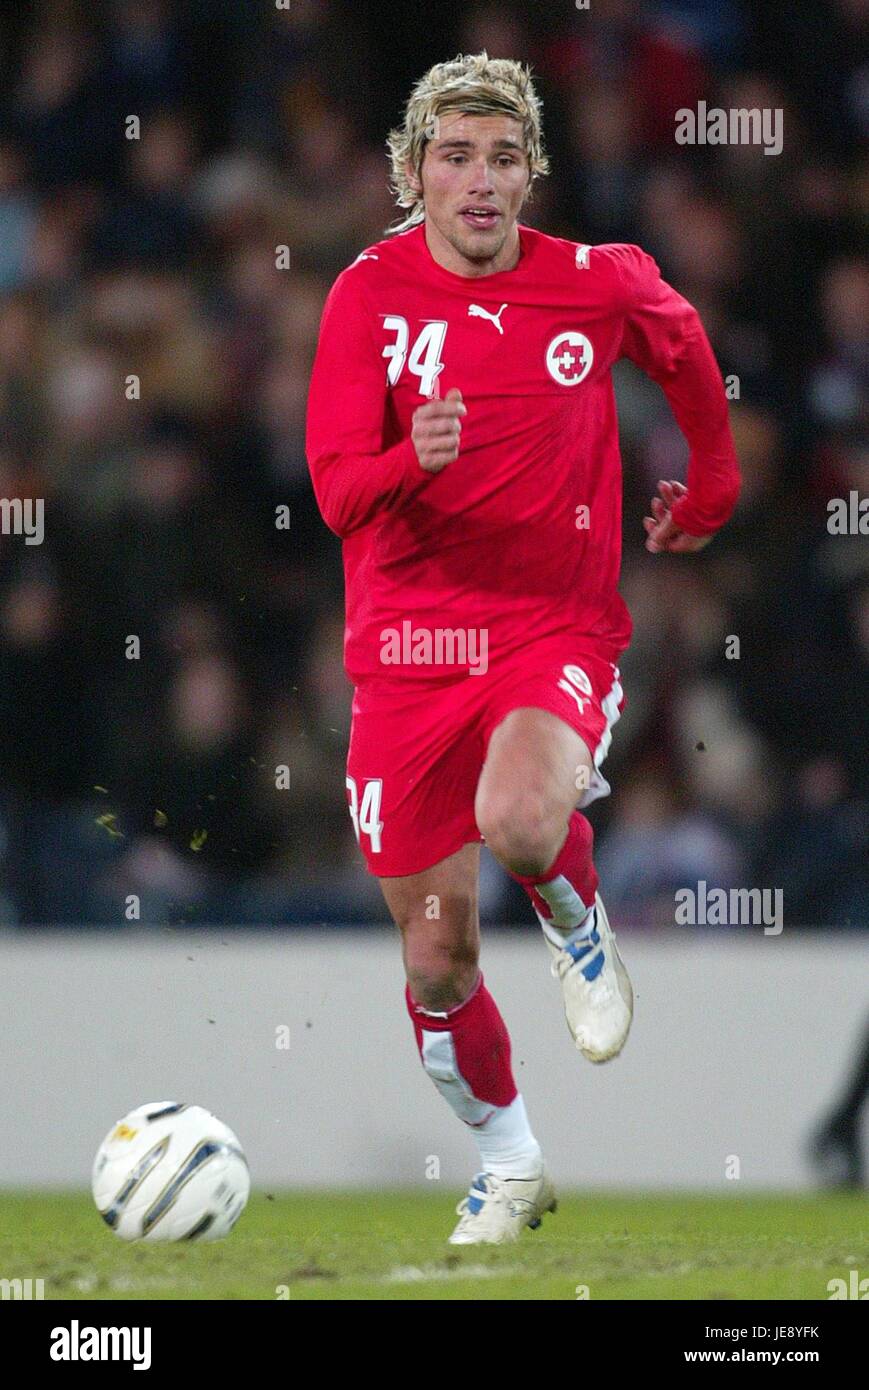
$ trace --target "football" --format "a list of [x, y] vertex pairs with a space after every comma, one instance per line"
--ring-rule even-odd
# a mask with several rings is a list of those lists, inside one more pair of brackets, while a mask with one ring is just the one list
[[234, 1132], [201, 1106], [165, 1101], [140, 1105], [113, 1126], [100, 1146], [93, 1165], [92, 1190], [96, 1206], [105, 1223], [120, 1239], [158, 1242], [219, 1239], [230, 1232], [247, 1203], [251, 1182], [246, 1157]]

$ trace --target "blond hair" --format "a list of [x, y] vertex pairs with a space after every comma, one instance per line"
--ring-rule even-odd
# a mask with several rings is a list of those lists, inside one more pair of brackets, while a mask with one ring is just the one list
[[491, 59], [484, 51], [475, 55], [458, 55], [454, 60], [434, 65], [414, 86], [406, 107], [402, 126], [391, 130], [386, 141], [391, 163], [390, 187], [400, 208], [411, 209], [404, 219], [386, 229], [387, 236], [402, 232], [424, 221], [425, 212], [422, 194], [411, 186], [406, 167], [408, 163], [421, 183], [421, 170], [427, 141], [437, 137], [438, 119], [449, 112], [473, 115], [506, 115], [519, 120], [523, 128], [523, 142], [530, 169], [529, 193], [536, 177], [549, 173], [549, 162], [542, 144], [541, 103], [534, 88], [530, 68], [510, 59]]

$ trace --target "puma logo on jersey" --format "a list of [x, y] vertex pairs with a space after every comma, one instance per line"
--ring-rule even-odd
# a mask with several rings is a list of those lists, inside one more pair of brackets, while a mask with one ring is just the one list
[[589, 268], [589, 256], [592, 246], [585, 244], [579, 244], [576, 250], [575, 263], [577, 268]]
[[494, 323], [499, 333], [503, 335], [504, 330], [500, 322], [500, 316], [508, 306], [506, 303], [502, 305], [497, 314], [492, 314], [482, 307], [476, 304], [471, 304], [468, 309], [469, 316], [481, 317], [489, 320]]

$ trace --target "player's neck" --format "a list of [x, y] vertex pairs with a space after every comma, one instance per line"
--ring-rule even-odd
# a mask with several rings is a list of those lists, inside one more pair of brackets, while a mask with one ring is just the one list
[[485, 260], [468, 259], [447, 239], [427, 217], [424, 224], [424, 233], [427, 247], [434, 261], [449, 272], [471, 279], [513, 270], [521, 258], [521, 246], [518, 225], [514, 223], [510, 234], [506, 237], [503, 245], [493, 257]]

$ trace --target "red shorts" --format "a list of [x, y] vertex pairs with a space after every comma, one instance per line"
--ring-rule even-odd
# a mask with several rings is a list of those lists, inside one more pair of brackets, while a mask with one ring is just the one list
[[569, 635], [535, 642], [490, 666], [485, 673], [441, 682], [370, 680], [355, 688], [347, 766], [347, 791], [350, 814], [370, 873], [385, 877], [409, 875], [430, 867], [468, 843], [482, 841], [474, 816], [475, 795], [492, 730], [514, 709], [528, 706], [551, 711], [574, 729], [590, 749], [596, 767], [586, 789], [578, 781], [577, 804], [582, 807], [611, 790], [599, 770], [624, 703], [617, 666], [588, 638], [573, 639]]

